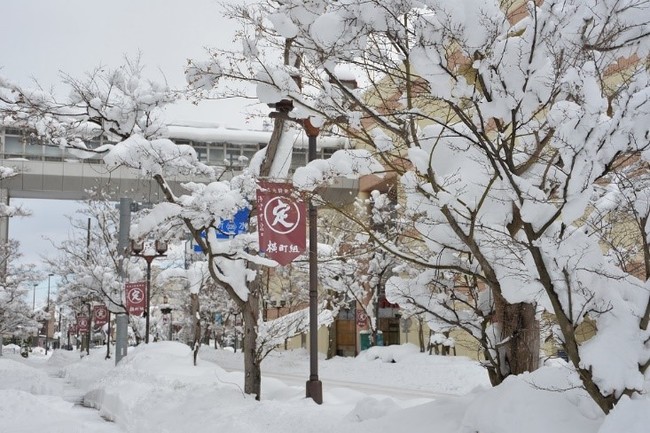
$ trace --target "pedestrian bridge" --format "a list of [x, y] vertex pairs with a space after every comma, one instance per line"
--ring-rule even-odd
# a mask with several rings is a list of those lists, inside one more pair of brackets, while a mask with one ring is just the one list
[[[16, 128], [0, 128], [0, 165], [15, 168], [19, 175], [0, 181], [0, 187], [8, 197], [77, 200], [88, 198], [90, 191], [100, 188], [111, 198], [116, 200], [122, 197], [129, 197], [136, 201], [153, 203], [162, 200], [162, 193], [154, 180], [142, 176], [139, 171], [123, 167], [109, 171], [99, 156], [88, 159], [80, 159], [63, 149], [41, 145], [27, 130]], [[191, 145], [196, 151], [200, 161], [216, 168], [227, 177], [231, 173], [242, 169], [248, 160], [270, 140], [271, 131], [250, 131], [227, 128], [208, 124], [168, 125], [169, 138], [177, 144]], [[291, 168], [306, 164], [308, 140], [303, 132], [295, 133]], [[319, 141], [318, 158], [326, 158], [336, 150], [345, 146], [346, 140], [339, 137], [322, 137]], [[175, 193], [181, 193], [180, 184], [184, 182], [208, 182], [207, 178], [176, 177], [167, 179]], [[88, 147], [95, 148], [107, 142], [101, 137], [87, 143]]]
[[[31, 132], [24, 129], [0, 126], [0, 166], [16, 168], [18, 175], [0, 181], [0, 203], [9, 204], [12, 197], [19, 198], [81, 200], [90, 197], [90, 191], [101, 189], [110, 199], [130, 198], [137, 202], [156, 203], [163, 199], [162, 191], [153, 179], [143, 176], [140, 171], [124, 167], [110, 170], [105, 166], [100, 156], [88, 159], [80, 159], [64, 149], [42, 145]], [[241, 170], [246, 163], [257, 151], [266, 146], [271, 136], [271, 131], [249, 131], [202, 123], [178, 125], [167, 125], [169, 138], [177, 144], [191, 145], [196, 151], [200, 161], [214, 167], [227, 178], [237, 171]], [[292, 168], [303, 166], [307, 161], [308, 137], [301, 131], [295, 130], [293, 140]], [[327, 158], [335, 151], [346, 146], [347, 140], [340, 137], [331, 136], [319, 138], [317, 158]], [[176, 195], [183, 193], [181, 184], [185, 182], [209, 182], [207, 177], [175, 177], [166, 179]], [[8, 218], [0, 218], [0, 238], [8, 239]], [[88, 147], [95, 148], [108, 142], [101, 136], [87, 143]]]
[[[162, 192], [156, 182], [149, 177], [143, 177], [139, 171], [123, 167], [111, 170], [99, 161], [64, 160], [60, 161], [43, 161], [11, 158], [9, 159], [0, 159], [0, 165], [14, 168], [19, 174], [11, 178], [0, 180], [0, 189], [5, 190], [5, 204], [9, 198], [61, 199], [66, 200], [82, 200], [90, 197], [92, 191], [100, 190], [111, 199], [117, 200], [121, 197], [129, 197], [136, 201], [154, 203], [163, 199]], [[206, 182], [210, 179], [203, 177], [176, 177], [168, 180], [175, 193], [182, 193], [180, 183], [189, 181]]]

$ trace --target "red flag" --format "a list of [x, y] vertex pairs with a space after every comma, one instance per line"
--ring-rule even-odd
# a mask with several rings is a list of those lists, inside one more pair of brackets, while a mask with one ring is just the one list
[[84, 316], [78, 316], [77, 319], [77, 328], [79, 332], [83, 334], [84, 333], [88, 332], [89, 328], [89, 321], [88, 317]]
[[106, 306], [102, 305], [97, 305], [93, 307], [93, 317], [96, 327], [100, 327], [104, 325], [108, 322], [108, 310]]
[[277, 183], [265, 181], [259, 181], [259, 187], [257, 191], [258, 229], [260, 252], [265, 253], [267, 257], [276, 261], [282, 265], [287, 265], [304, 252], [306, 248], [306, 218], [305, 203], [294, 194], [293, 185], [289, 183]]
[[146, 305], [146, 282], [138, 282], [134, 283], [125, 283], [127, 313], [130, 315], [134, 315], [138, 316], [144, 313]]

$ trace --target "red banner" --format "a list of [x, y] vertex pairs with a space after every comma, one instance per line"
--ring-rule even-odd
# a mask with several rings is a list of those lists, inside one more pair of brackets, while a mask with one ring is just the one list
[[130, 315], [140, 316], [144, 313], [146, 306], [146, 282], [137, 282], [135, 283], [125, 283], [127, 313]]
[[265, 253], [266, 257], [275, 260], [281, 265], [287, 265], [304, 252], [306, 248], [306, 218], [305, 203], [294, 194], [293, 185], [289, 183], [277, 183], [265, 181], [259, 181], [259, 187], [257, 191], [258, 229], [260, 252]]
[[100, 327], [104, 325], [108, 322], [108, 317], [109, 313], [107, 307], [103, 305], [98, 305], [93, 307], [93, 316], [94, 322], [96, 327]]
[[85, 316], [78, 316], [77, 319], [77, 328], [79, 332], [83, 334], [84, 333], [88, 332], [89, 328], [89, 318]]

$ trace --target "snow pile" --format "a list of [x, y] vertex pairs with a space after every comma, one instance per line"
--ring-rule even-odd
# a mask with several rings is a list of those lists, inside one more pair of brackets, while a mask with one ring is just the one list
[[57, 395], [61, 393], [61, 386], [50, 378], [46, 372], [24, 364], [16, 360], [10, 359], [5, 355], [0, 360], [0, 376], [3, 380], [0, 380], [0, 390], [20, 390], [31, 394], [40, 395]]
[[524, 425], [526, 433], [569, 432], [595, 432], [603, 419], [603, 413], [580, 386], [578, 376], [565, 366], [555, 366], [553, 367], [544, 367], [532, 373], [509, 377], [499, 386], [480, 393], [468, 406], [462, 421], [462, 432], [501, 433], [520, 433]]
[[650, 425], [650, 400], [646, 398], [632, 400], [625, 395], [607, 418], [597, 433], [618, 433], [622, 432], [629, 433], [643, 433], [647, 432]]
[[[193, 366], [191, 349], [180, 343], [160, 342], [129, 349], [129, 355], [115, 368], [113, 359], [105, 359], [105, 350], [97, 349], [80, 359], [79, 352], [54, 351], [50, 359], [36, 355], [25, 359], [12, 353], [0, 359], [0, 431], [30, 433], [46, 429], [54, 433], [90, 431], [94, 433], [117, 432], [141, 433], [190, 431], [196, 433], [217, 431], [283, 433], [288, 431], [313, 432], [340, 432], [435, 431], [439, 433], [538, 433], [639, 433], [647, 431], [650, 399], [625, 397], [607, 418], [580, 386], [577, 376], [562, 362], [555, 362], [533, 373], [510, 377], [498, 387], [486, 388], [485, 372], [479, 375], [478, 363], [461, 357], [425, 355], [412, 345], [373, 348], [356, 358], [334, 358], [320, 363], [324, 392], [324, 404], [319, 406], [304, 397], [304, 382], [309, 370], [307, 351], [301, 350], [274, 353], [265, 360], [262, 401], [256, 401], [242, 392], [243, 374], [238, 371], [228, 372], [207, 358], [232, 369], [241, 369], [242, 354], [202, 347], [198, 366]], [[47, 371], [65, 373], [65, 380], [88, 388], [83, 403], [97, 408], [105, 420], [100, 419], [96, 411], [76, 406], [57, 395], [37, 395], [43, 391], [63, 395], [62, 379], [46, 375]], [[401, 391], [416, 390], [419, 385], [430, 392], [430, 398], [396, 397]], [[435, 394], [451, 391], [455, 383], [459, 395]], [[382, 362], [390, 356], [395, 362]]]
[[419, 353], [419, 349], [416, 345], [409, 344], [403, 345], [379, 346], [370, 347], [367, 351], [362, 352], [358, 357], [362, 359], [364, 358], [370, 360], [380, 359], [384, 362], [398, 362], [407, 357], [416, 353]]

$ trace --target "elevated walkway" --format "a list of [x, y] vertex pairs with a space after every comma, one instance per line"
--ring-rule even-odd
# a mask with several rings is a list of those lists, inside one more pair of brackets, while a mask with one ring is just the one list
[[[143, 176], [139, 171], [122, 167], [110, 171], [102, 162], [91, 163], [80, 161], [35, 161], [15, 159], [0, 159], [0, 165], [14, 168], [19, 174], [11, 178], [0, 180], [0, 189], [8, 190], [9, 198], [59, 199], [66, 200], [82, 200], [88, 198], [92, 190], [102, 189], [112, 199], [117, 200], [121, 197], [130, 197], [135, 201], [151, 203], [156, 203], [163, 199], [162, 192], [156, 182], [149, 178]], [[167, 179], [176, 194], [182, 194], [181, 182], [209, 182], [208, 177], [176, 177]]]

